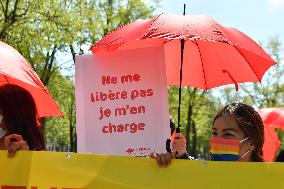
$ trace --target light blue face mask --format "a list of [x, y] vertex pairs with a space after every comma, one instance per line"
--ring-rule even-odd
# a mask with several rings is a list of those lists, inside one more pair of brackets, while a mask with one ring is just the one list
[[7, 133], [4, 129], [0, 128], [0, 139], [2, 139], [5, 135]]
[[[8, 131], [6, 131], [0, 127], [0, 139], [4, 137], [7, 132]], [[0, 125], [2, 123], [3, 117], [0, 113]]]

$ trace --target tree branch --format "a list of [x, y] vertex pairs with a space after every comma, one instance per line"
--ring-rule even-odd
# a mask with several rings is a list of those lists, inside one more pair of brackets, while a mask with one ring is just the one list
[[2, 2], [2, 1], [0, 1], [2, 10], [4, 14], [5, 10], [4, 6]]
[[8, 14], [9, 0], [6, 0], [6, 5], [4, 13], [5, 18], [5, 22], [7, 22]]

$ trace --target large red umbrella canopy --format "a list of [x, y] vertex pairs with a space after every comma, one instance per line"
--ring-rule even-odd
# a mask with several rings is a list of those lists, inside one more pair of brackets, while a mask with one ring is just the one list
[[22, 87], [29, 91], [34, 98], [38, 113], [38, 117], [57, 116], [63, 116], [60, 110], [46, 88], [40, 80], [40, 79], [29, 63], [27, 61], [20, 53], [10, 46], [0, 41], [0, 85], [9, 84], [14, 84]]
[[284, 108], [262, 108], [264, 109], [260, 109], [258, 112], [262, 118], [264, 123], [265, 124], [266, 124], [273, 128], [277, 128], [284, 129]]
[[266, 124], [264, 124], [264, 137], [263, 154], [263, 159], [266, 161], [270, 162], [274, 160], [275, 158], [276, 153], [280, 145], [280, 142], [276, 133], [275, 130], [268, 125]]
[[166, 71], [168, 85], [179, 85], [180, 78], [179, 76], [181, 60], [181, 40], [184, 40], [183, 71], [182, 85], [195, 87], [207, 90], [219, 86], [227, 84], [235, 84], [243, 82], [254, 82], [261, 81], [264, 74], [275, 62], [259, 45], [250, 38], [238, 30], [231, 28], [222, 26], [210, 17], [202, 15], [200, 16], [186, 15], [162, 14], [155, 18], [150, 20], [139, 20], [119, 28], [106, 36], [91, 47], [91, 51], [96, 54], [101, 54], [109, 52], [130, 49], [160, 46], [164, 46]]
[[279, 148], [280, 142], [277, 135], [274, 130], [274, 128], [284, 129], [284, 108], [262, 108], [264, 109], [259, 109], [258, 112], [262, 119], [266, 130], [265, 135], [265, 141], [263, 149], [264, 157], [266, 159], [270, 161], [270, 160], [274, 159], [276, 151]]

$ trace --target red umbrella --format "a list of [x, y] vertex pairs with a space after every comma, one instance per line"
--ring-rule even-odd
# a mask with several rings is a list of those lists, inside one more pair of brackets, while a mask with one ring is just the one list
[[264, 123], [264, 125], [267, 131], [271, 133], [268, 136], [266, 133], [264, 146], [263, 148], [264, 158], [270, 161], [274, 159], [276, 151], [279, 148], [280, 142], [277, 135], [274, 130], [274, 128], [277, 128], [284, 129], [284, 108], [265, 108], [258, 110], [259, 115], [261, 116]]
[[63, 116], [60, 110], [55, 102], [52, 98], [45, 86], [43, 85], [38, 76], [31, 66], [27, 61], [20, 53], [10, 46], [0, 41], [0, 85], [8, 84], [14, 84], [20, 86], [24, 88], [31, 93], [35, 101], [39, 117], [56, 116]]
[[106, 36], [91, 47], [91, 51], [96, 54], [104, 53], [112, 51], [159, 46], [164, 46], [167, 81], [168, 85], [183, 85], [195, 87], [207, 90], [219, 86], [227, 84], [235, 84], [237, 89], [237, 83], [246, 82], [254, 82], [261, 81], [264, 74], [275, 62], [260, 46], [247, 36], [238, 30], [231, 28], [222, 26], [208, 16], [203, 15], [199, 16], [187, 15], [162, 14], [155, 18], [150, 20], [139, 20], [135, 22], [119, 28]]
[[262, 118], [264, 123], [268, 125], [273, 128], [277, 128], [284, 129], [284, 108], [262, 108], [264, 109], [260, 109], [258, 112]]
[[266, 124], [264, 124], [264, 137], [263, 154], [263, 159], [266, 161], [270, 162], [274, 160], [276, 152], [280, 145], [280, 142], [276, 133], [273, 128]]

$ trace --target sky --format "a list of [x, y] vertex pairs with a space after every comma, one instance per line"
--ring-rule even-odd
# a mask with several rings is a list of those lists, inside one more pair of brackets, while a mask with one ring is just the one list
[[259, 42], [265, 43], [271, 38], [279, 36], [280, 41], [284, 42], [284, 0], [161, 0], [159, 8], [154, 12], [157, 14], [164, 12], [168, 13], [183, 14], [183, 4], [186, 4], [186, 14], [190, 14], [194, 15], [203, 14], [210, 16], [215, 20], [222, 25], [227, 26], [233, 27], [241, 31], [249, 36], [256, 41]]

